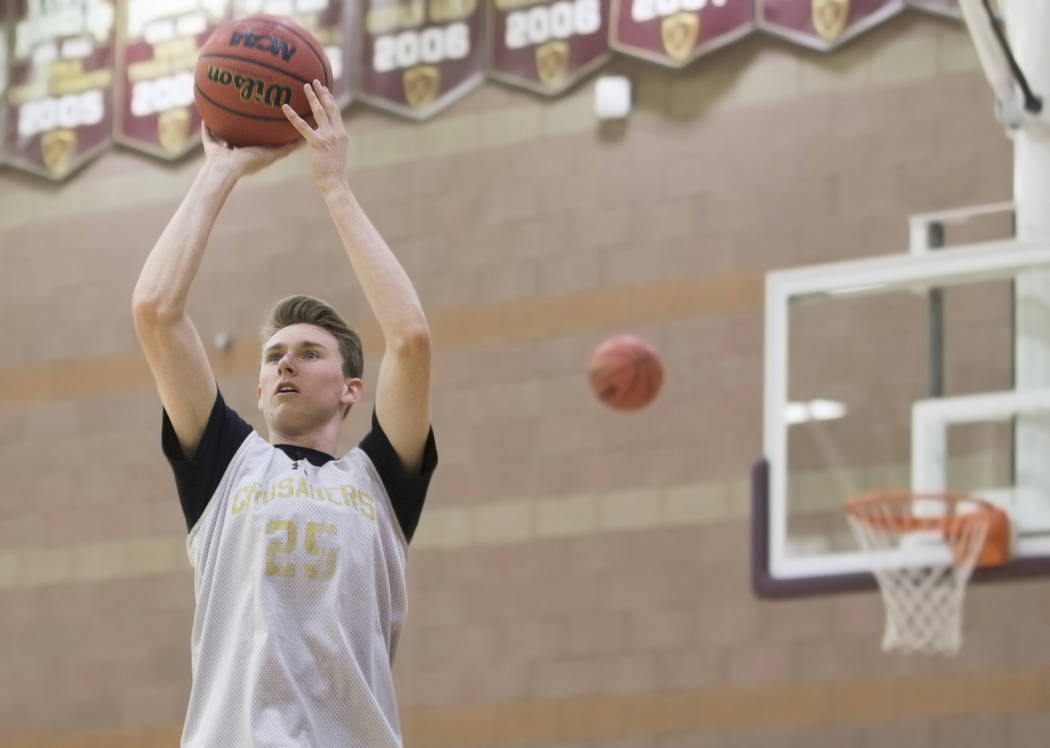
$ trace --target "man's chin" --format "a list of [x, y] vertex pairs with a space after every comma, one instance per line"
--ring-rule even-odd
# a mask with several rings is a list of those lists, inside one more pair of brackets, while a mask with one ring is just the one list
[[298, 435], [311, 432], [323, 426], [327, 419], [318, 413], [285, 406], [277, 408], [271, 412], [266, 420], [271, 431], [291, 436]]

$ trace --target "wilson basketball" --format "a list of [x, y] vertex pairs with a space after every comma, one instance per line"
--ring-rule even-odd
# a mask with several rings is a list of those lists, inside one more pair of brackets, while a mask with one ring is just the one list
[[591, 355], [588, 366], [589, 381], [593, 392], [602, 403], [614, 409], [627, 411], [640, 409], [650, 403], [660, 391], [663, 381], [663, 367], [655, 350], [645, 341], [635, 336], [624, 334], [607, 339], [598, 346]]
[[328, 88], [332, 87], [332, 71], [325, 50], [308, 31], [289, 18], [257, 14], [228, 22], [217, 28], [201, 48], [195, 69], [195, 98], [198, 109], [209, 130], [232, 146], [278, 146], [296, 141], [301, 137], [282, 113], [282, 105], [287, 103], [310, 124], [315, 124], [303, 86], [317, 79]]

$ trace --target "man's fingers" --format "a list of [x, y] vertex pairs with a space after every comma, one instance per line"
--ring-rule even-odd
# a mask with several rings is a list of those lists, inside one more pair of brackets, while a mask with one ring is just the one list
[[[304, 89], [315, 120], [319, 127], [323, 124], [330, 123], [326, 109], [319, 99], [315, 92], [312, 84], [305, 84]], [[315, 80], [314, 83], [319, 87], [319, 82]]]
[[307, 139], [313, 134], [313, 130], [306, 121], [301, 118], [287, 103], [282, 106], [282, 111], [288, 120], [292, 125], [303, 137]]
[[337, 104], [331, 91], [325, 86], [318, 84], [322, 93], [322, 99], [330, 116], [338, 116], [341, 120], [341, 115]]

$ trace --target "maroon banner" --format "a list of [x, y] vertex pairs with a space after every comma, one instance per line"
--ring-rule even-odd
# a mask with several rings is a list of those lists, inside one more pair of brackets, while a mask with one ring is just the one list
[[673, 68], [681, 68], [703, 55], [745, 36], [755, 28], [755, 0], [613, 0], [611, 12], [610, 44], [616, 51]]
[[81, 0], [75, 3], [45, 3], [40, 0], [9, 0], [10, 58], [3, 144], [7, 162], [15, 167], [56, 180], [66, 178], [111, 145], [113, 116], [112, 87], [114, 71], [116, 12], [113, 0]]
[[[8, 9], [6, 3], [0, 2], [0, 134], [5, 132], [4, 125], [6, 117], [6, 98], [8, 75], [8, 32], [7, 15]], [[0, 146], [0, 165], [5, 161], [4, 149]]]
[[908, 6], [917, 9], [939, 15], [962, 20], [962, 13], [958, 5], [958, 0], [905, 0]]
[[609, 60], [611, 56], [608, 40], [610, 0], [490, 0], [486, 40], [489, 77], [547, 95], [559, 95]]
[[200, 48], [217, 26], [229, 18], [230, 0], [122, 0], [118, 28], [117, 74], [114, 88], [115, 110], [114, 138], [123, 145], [168, 160], [179, 158], [199, 144], [200, 117], [194, 102], [194, 68]]
[[348, 105], [352, 99], [349, 71], [351, 49], [349, 41], [354, 37], [353, 31], [355, 24], [354, 13], [357, 3], [352, 0], [234, 0], [234, 13], [237, 18], [256, 13], [263, 13], [292, 18], [315, 36], [327, 53], [333, 74], [332, 93], [340, 107]]
[[354, 64], [359, 98], [374, 106], [416, 120], [429, 118], [479, 85], [483, 79], [483, 21], [485, 6], [478, 0], [362, 0], [361, 33]]
[[816, 50], [825, 51], [831, 50], [900, 12], [904, 7], [904, 0], [758, 0], [758, 26], [769, 32]]

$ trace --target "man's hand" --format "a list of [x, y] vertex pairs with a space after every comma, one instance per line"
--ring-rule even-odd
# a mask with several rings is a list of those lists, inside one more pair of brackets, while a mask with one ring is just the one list
[[309, 148], [310, 169], [315, 184], [322, 192], [345, 181], [345, 166], [348, 137], [341, 113], [330, 91], [316, 79], [311, 84], [305, 84], [304, 90], [310, 105], [317, 128], [313, 128], [286, 103], [281, 110], [293, 126], [303, 137]]
[[242, 176], [253, 174], [299, 147], [297, 142], [279, 147], [263, 147], [259, 146], [243, 147], [232, 147], [215, 137], [202, 122], [202, 137], [206, 162], [210, 163], [236, 179]]

